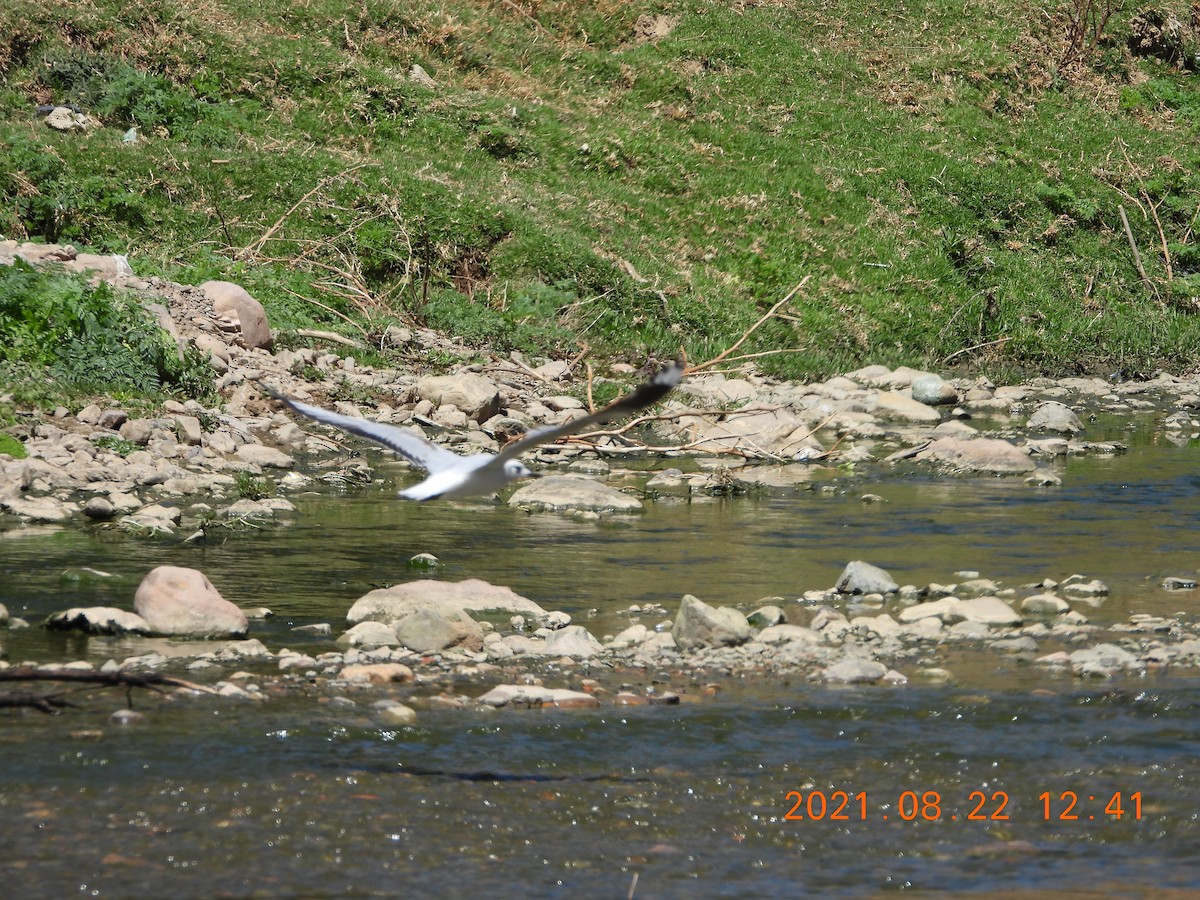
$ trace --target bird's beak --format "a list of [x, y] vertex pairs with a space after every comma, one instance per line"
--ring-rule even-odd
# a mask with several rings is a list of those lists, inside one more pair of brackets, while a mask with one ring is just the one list
[[530, 478], [537, 479], [543, 477], [544, 473], [541, 472], [531, 471], [528, 476]]

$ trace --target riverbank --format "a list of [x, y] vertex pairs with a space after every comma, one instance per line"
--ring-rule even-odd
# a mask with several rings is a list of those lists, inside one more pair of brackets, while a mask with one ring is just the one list
[[[291, 684], [327, 686], [330, 697], [381, 682], [423, 703], [569, 705], [661, 702], [658, 692], [621, 690], [631, 673], [678, 672], [692, 687], [665, 700], [689, 696], [708, 679], [791, 672], [824, 683], [899, 685], [953, 679], [930, 649], [973, 646], [1010, 662], [1088, 678], [1195, 668], [1200, 651], [1193, 620], [1136, 610], [1123, 621], [1091, 624], [1109, 589], [1102, 582], [1083, 576], [1016, 585], [961, 571], [945, 584], [904, 585], [857, 562], [833, 585], [809, 585], [756, 607], [738, 609], [694, 598], [630, 609], [626, 628], [598, 634], [563, 610], [546, 609], [505, 586], [439, 576], [437, 554], [413, 557], [410, 583], [359, 599], [346, 619], [303, 626], [332, 644], [318, 651], [263, 644], [255, 635], [264, 610], [254, 610], [229, 647], [166, 642], [127, 606], [62, 609], [42, 623], [13, 614], [9, 629], [53, 627], [93, 635], [94, 646], [76, 667], [202, 671], [229, 695], [258, 700]], [[250, 530], [286, 528], [300, 514], [294, 501], [324, 484], [401, 484], [418, 477], [371, 446], [292, 420], [259, 387], [259, 382], [347, 413], [412, 427], [458, 452], [497, 449], [512, 434], [579, 415], [599, 382], [568, 361], [494, 357], [434, 378], [415, 366], [380, 370], [328, 349], [252, 347], [239, 319], [218, 312], [206, 289], [142, 281], [122, 286], [158, 297], [178, 338], [206, 351], [222, 370], [215, 385], [221, 404], [175, 403], [155, 417], [132, 416], [111, 400], [79, 409], [29, 410], [9, 434], [21, 441], [24, 458], [0, 457], [0, 494], [5, 538], [18, 538], [25, 527], [120, 531], [161, 549], [233, 540]], [[1112, 383], [1097, 379], [1039, 379], [1016, 385], [945, 379], [933, 373], [870, 367], [810, 385], [770, 379], [745, 366], [724, 374], [696, 371], [638, 429], [594, 434], [535, 453], [537, 467], [561, 475], [514, 490], [501, 500], [515, 508], [563, 517], [581, 528], [600, 528], [655, 505], [740, 502], [823, 489], [843, 476], [909, 472], [951, 480], [1005, 478], [1029, 493], [1061, 489], [1065, 459], [1122, 454], [1121, 440], [1087, 438], [1100, 418], [1137, 418], [1165, 445], [1191, 446], [1199, 433], [1200, 379], [1161, 375], [1150, 381]], [[271, 688], [250, 691], [221, 675], [244, 659]], [[479, 686], [445, 694], [396, 685], [461, 676]], [[107, 633], [154, 648], [100, 660]], [[1180, 572], [1163, 581], [1163, 590], [1194, 590], [1196, 572]], [[174, 636], [221, 633], [193, 622]], [[435, 342], [436, 336], [408, 333], [395, 340]], [[627, 384], [640, 376], [619, 369], [609, 374]], [[885, 499], [864, 490], [863, 505]], [[522, 685], [489, 694], [485, 686]]]

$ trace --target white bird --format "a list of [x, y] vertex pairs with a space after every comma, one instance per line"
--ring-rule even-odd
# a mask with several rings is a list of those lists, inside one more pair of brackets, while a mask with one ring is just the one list
[[415, 465], [427, 470], [429, 475], [420, 483], [399, 492], [399, 496], [410, 500], [453, 499], [492, 494], [514, 480], [541, 477], [517, 459], [518, 455], [535, 447], [581, 431], [591, 426], [618, 418], [651, 405], [660, 400], [679, 383], [683, 373], [683, 365], [677, 362], [668, 365], [630, 394], [593, 413], [556, 425], [539, 428], [506, 445], [497, 453], [484, 452], [463, 456], [429, 441], [413, 431], [336, 413], [295, 400], [264, 386], [268, 393], [302, 415], [379, 443], [391, 449]]

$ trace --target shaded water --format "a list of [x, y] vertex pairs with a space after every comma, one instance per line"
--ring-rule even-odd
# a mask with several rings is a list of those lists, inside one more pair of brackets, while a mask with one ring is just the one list
[[[443, 896], [469, 888], [532, 897], [626, 896], [636, 875], [636, 897], [862, 896], [906, 890], [945, 892], [1055, 888], [1132, 896], [1136, 887], [1200, 889], [1200, 787], [1195, 776], [1200, 747], [1200, 676], [1188, 669], [1096, 683], [1049, 675], [977, 647], [940, 649], [961, 686], [832, 689], [794, 679], [722, 680], [718, 697], [678, 706], [574, 711], [422, 711], [417, 727], [385, 729], [371, 719], [369, 694], [347, 711], [298, 690], [256, 706], [228, 701], [134, 697], [148, 719], [126, 730], [105, 722], [123, 698], [101, 693], [61, 716], [0, 714], [0, 882], [10, 896]], [[901, 583], [951, 582], [965, 568], [1010, 585], [1079, 572], [1108, 581], [1113, 595], [1088, 618], [1106, 625], [1146, 612], [1196, 621], [1196, 592], [1168, 594], [1157, 585], [1163, 575], [1197, 575], [1200, 522], [1200, 447], [1157, 446], [1135, 434], [1129, 455], [1073, 459], [1060, 465], [1064, 486], [1046, 491], [1003, 480], [938, 481], [916, 476], [832, 483], [836, 490], [685, 505], [662, 500], [626, 521], [596, 525], [484, 504], [405, 504], [392, 499], [393, 487], [299, 497], [302, 514], [288, 527], [212, 538], [202, 548], [139, 540], [104, 531], [0, 536], [0, 602], [31, 621], [70, 605], [127, 605], [147, 568], [165, 563], [200, 567], [230, 600], [277, 614], [253, 632], [272, 648], [326, 649], [327, 642], [289, 632], [292, 625], [329, 620], [337, 630], [350, 603], [371, 587], [415, 578], [404, 562], [416, 552], [432, 552], [444, 562], [437, 578], [483, 578], [570, 613], [600, 635], [624, 627], [630, 602], [674, 605], [686, 591], [714, 604], [748, 603], [830, 585], [850, 558], [885, 566]], [[50, 636], [36, 628], [0, 636], [8, 660], [122, 656], [134, 651], [121, 642]], [[625, 681], [697, 692], [685, 677], [669, 672], [626, 672]], [[64, 569], [87, 564], [121, 576], [95, 585], [60, 580]], [[1067, 792], [1078, 794], [1077, 819], [1065, 819]], [[889, 502], [867, 505], [857, 499], [868, 490]], [[464, 680], [456, 688], [474, 695], [486, 686]], [[546, 682], [573, 686], [577, 675]], [[841, 791], [850, 801], [835, 819]]]

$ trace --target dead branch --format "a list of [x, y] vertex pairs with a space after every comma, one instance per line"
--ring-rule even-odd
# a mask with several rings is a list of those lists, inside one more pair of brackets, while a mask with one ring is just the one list
[[55, 714], [63, 708], [77, 706], [57, 694], [33, 694], [5, 693], [0, 695], [0, 708], [32, 708], [47, 714]]
[[[0, 683], [42, 681], [64, 682], [79, 684], [95, 684], [104, 687], [118, 686], [126, 688], [129, 697], [134, 687], [151, 690], [161, 693], [160, 687], [177, 687], [212, 694], [217, 693], [213, 688], [154, 672], [144, 673], [86, 671], [62, 669], [23, 668], [0, 670]], [[53, 713], [66, 706], [76, 705], [64, 699], [60, 693], [38, 695], [11, 692], [0, 694], [0, 707], [19, 707], [34, 708], [47, 713]]]
[[1123, 205], [1119, 205], [1119, 211], [1126, 237], [1130, 245], [1135, 266], [1148, 293], [1157, 300], [1158, 296], [1156, 289], [1146, 273], [1128, 218]]
[[[698, 372], [723, 362], [747, 340], [758, 328], [775, 315], [803, 289], [811, 276], [805, 276], [787, 295], [771, 307], [772, 308], [756, 322], [732, 345], [710, 360], [688, 367], [687, 372], [692, 373]], [[789, 351], [770, 351], [752, 356], [766, 355], [777, 352], [800, 352], [796, 350]], [[736, 357], [736, 359], [752, 358], [750, 356]]]
[[284, 224], [290, 216], [314, 195], [329, 185], [368, 165], [365, 161], [354, 165], [337, 174], [328, 176], [321, 181], [294, 204], [255, 241], [242, 249], [236, 256], [243, 259], [255, 256], [271, 238]]
[[986, 348], [1003, 344], [1012, 339], [1007, 336], [999, 339], [978, 344], [968, 347], [962, 348], [950, 354], [942, 360], [942, 365], [946, 365], [953, 359], [959, 355]]
[[297, 329], [295, 333], [299, 336], [329, 341], [342, 344], [354, 348], [361, 349], [363, 345], [359, 342], [334, 332], [319, 330], [303, 329]]

